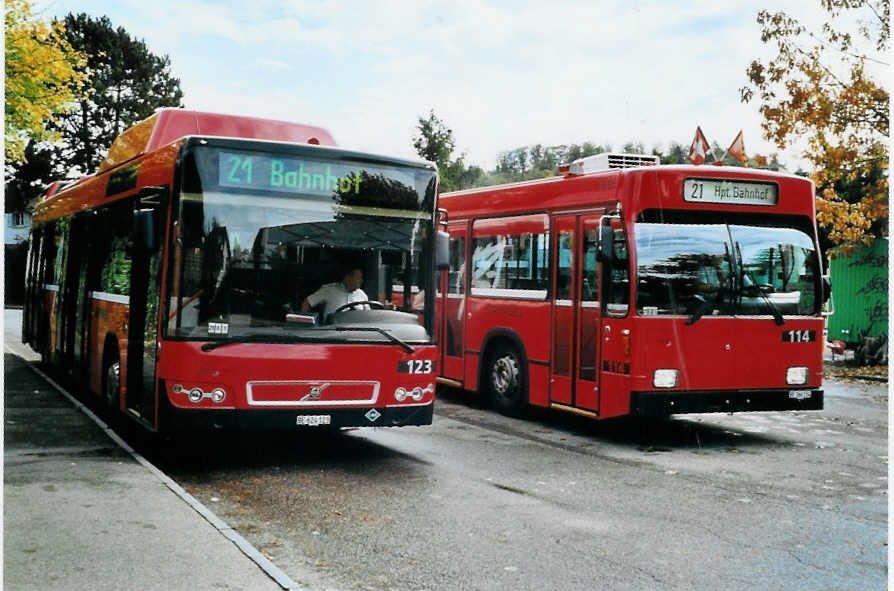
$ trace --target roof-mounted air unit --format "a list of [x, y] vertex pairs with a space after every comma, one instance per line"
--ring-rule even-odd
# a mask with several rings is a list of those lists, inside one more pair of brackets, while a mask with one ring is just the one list
[[619, 169], [659, 165], [659, 156], [642, 154], [601, 153], [576, 160], [570, 164], [569, 174], [583, 174], [598, 171], [613, 169]]

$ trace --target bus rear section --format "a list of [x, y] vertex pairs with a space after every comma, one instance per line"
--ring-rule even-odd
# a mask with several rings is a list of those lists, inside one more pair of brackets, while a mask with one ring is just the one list
[[813, 410], [822, 409], [822, 304], [829, 295], [822, 274], [814, 217], [814, 191], [811, 181], [790, 175], [724, 167], [659, 166], [594, 171], [583, 164], [574, 175], [442, 195], [441, 204], [449, 213], [451, 266], [441, 285], [441, 382], [483, 392], [501, 412], [515, 413], [527, 403], [596, 418], [724, 411]]
[[[112, 408], [153, 431], [225, 427], [282, 428], [430, 425], [438, 364], [434, 331], [435, 263], [437, 172], [433, 164], [354, 152], [317, 144], [331, 138], [319, 128], [222, 115], [162, 110], [149, 144], [121, 157], [120, 162], [41, 201], [34, 216], [23, 339], [41, 353], [46, 364]], [[362, 298], [352, 296], [336, 306], [314, 300], [317, 306], [305, 310], [301, 304], [323, 286], [342, 286], [346, 268], [362, 275]]]

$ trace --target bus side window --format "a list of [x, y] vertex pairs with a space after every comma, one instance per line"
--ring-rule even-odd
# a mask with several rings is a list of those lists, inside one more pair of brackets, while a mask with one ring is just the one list
[[103, 221], [109, 238], [100, 273], [99, 291], [110, 294], [119, 295], [129, 295], [130, 287], [130, 276], [132, 257], [131, 253], [132, 243], [131, 237], [132, 211], [128, 204], [115, 204], [103, 214], [107, 217]]
[[626, 235], [623, 229], [615, 227], [614, 232], [613, 250], [614, 254], [609, 268], [605, 274], [606, 278], [606, 312], [611, 315], [622, 316], [627, 314], [629, 306], [629, 292], [630, 288], [629, 275], [629, 265]]

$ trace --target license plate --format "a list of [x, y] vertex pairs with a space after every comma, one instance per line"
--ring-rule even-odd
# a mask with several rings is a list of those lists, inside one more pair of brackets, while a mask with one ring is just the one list
[[300, 415], [296, 417], [296, 426], [312, 426], [331, 425], [331, 415]]
[[813, 392], [809, 391], [798, 390], [789, 391], [789, 398], [796, 400], [805, 400], [811, 398]]

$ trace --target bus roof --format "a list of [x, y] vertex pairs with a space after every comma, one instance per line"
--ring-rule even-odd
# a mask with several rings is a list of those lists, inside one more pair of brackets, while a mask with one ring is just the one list
[[191, 135], [234, 137], [335, 146], [335, 141], [329, 132], [324, 128], [297, 123], [251, 117], [230, 115], [172, 108], [164, 108], [125, 131], [115, 140], [107, 156], [99, 166], [101, 172], [144, 153], [149, 153], [180, 138]]
[[[630, 204], [637, 210], [651, 206], [671, 206], [667, 200], [657, 200], [654, 194], [660, 183], [665, 189], [673, 184], [675, 193], [682, 190], [683, 179], [690, 178], [741, 180], [747, 182], [772, 182], [789, 191], [796, 187], [797, 199], [788, 198], [771, 210], [777, 213], [797, 213], [813, 207], [813, 183], [810, 179], [792, 174], [756, 169], [728, 166], [659, 165], [631, 168], [608, 169], [580, 174], [569, 174], [519, 182], [461, 190], [440, 195], [439, 205], [447, 210], [452, 218], [459, 218], [518, 213], [525, 211], [540, 211], [587, 207], [634, 199]], [[742, 208], [731, 204], [698, 204], [702, 207], [724, 209]], [[616, 192], [623, 186], [629, 189], [620, 195]], [[636, 186], [635, 193], [629, 192]]]

